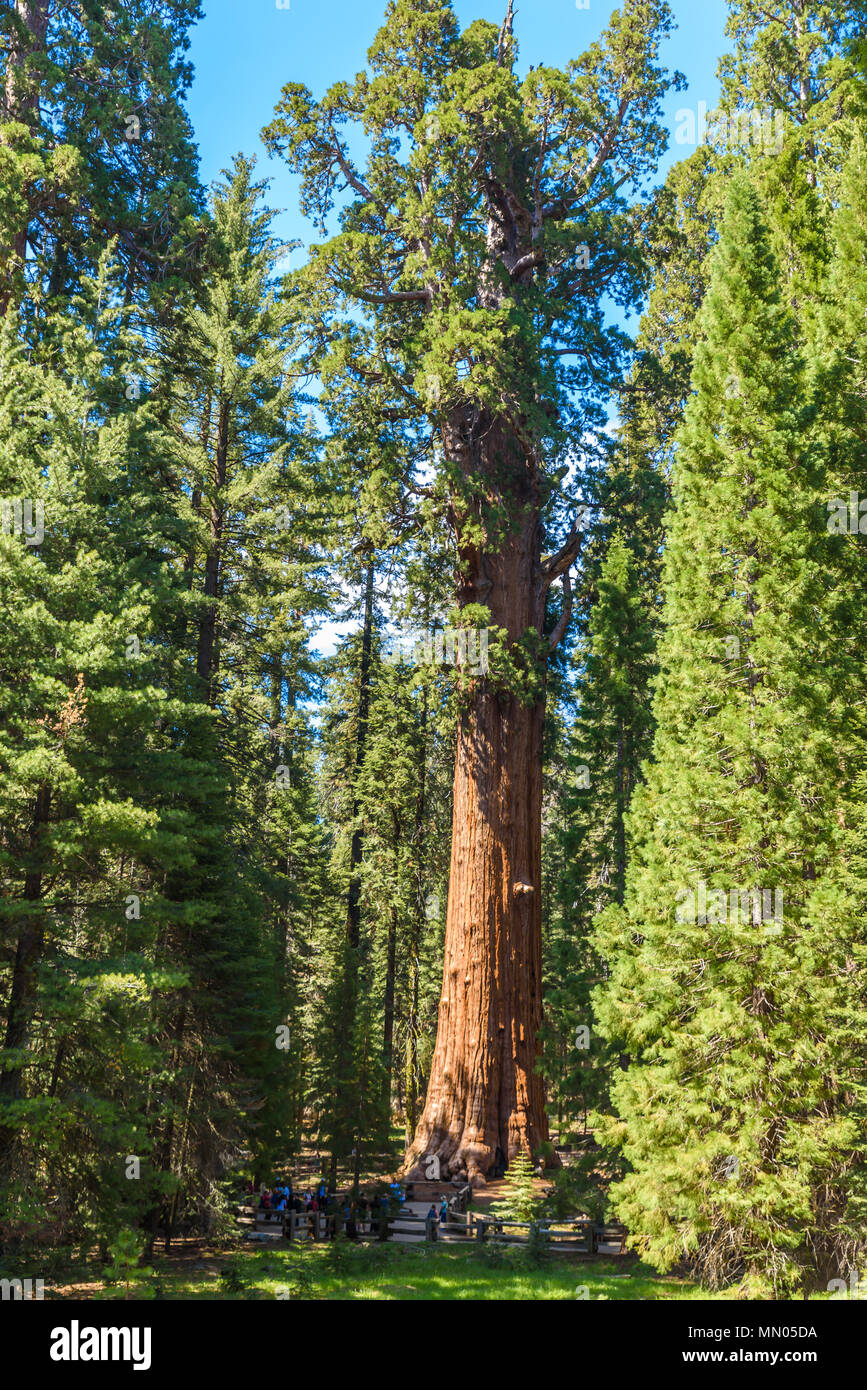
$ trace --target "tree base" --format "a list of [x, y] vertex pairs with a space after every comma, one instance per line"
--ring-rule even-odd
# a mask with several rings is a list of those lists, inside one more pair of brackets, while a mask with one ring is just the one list
[[[489, 1181], [496, 1181], [504, 1176], [511, 1161], [521, 1152], [533, 1151], [546, 1141], [539, 1136], [537, 1142], [509, 1142], [507, 1156], [500, 1146], [493, 1146], [463, 1138], [456, 1141], [451, 1135], [426, 1141], [418, 1132], [405, 1157], [402, 1172], [405, 1180], [419, 1182], [467, 1182], [473, 1187], [485, 1187]], [[538, 1161], [545, 1171], [556, 1170], [562, 1165], [554, 1151]]]

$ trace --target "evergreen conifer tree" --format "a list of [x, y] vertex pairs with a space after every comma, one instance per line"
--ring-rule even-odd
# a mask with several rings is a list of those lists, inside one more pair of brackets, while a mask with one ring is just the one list
[[852, 1233], [848, 1197], [863, 1159], [863, 1124], [852, 1108], [860, 1062], [847, 1036], [828, 1021], [856, 1007], [859, 987], [848, 963], [858, 956], [861, 924], [841, 911], [842, 839], [839, 712], [833, 630], [826, 621], [829, 555], [817, 520], [823, 480], [793, 323], [781, 300], [780, 280], [758, 194], [743, 175], [733, 181], [702, 319], [690, 400], [677, 447], [674, 498], [665, 562], [666, 629], [661, 645], [653, 760], [629, 819], [633, 848], [624, 909], [610, 908], [600, 919], [596, 948], [612, 965], [611, 980], [599, 990], [598, 1009], [606, 1036], [632, 1059], [611, 1087], [619, 1123], [609, 1126], [608, 1137], [618, 1137], [631, 1170], [614, 1193], [617, 1208], [659, 1267], [687, 1257], [710, 1283], [745, 1275], [751, 1287], [784, 1291], [827, 1276], [829, 1251], [847, 1249]]

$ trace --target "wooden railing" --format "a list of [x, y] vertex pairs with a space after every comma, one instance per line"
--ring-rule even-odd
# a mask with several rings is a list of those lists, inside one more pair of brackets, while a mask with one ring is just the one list
[[[567, 1253], [590, 1255], [598, 1254], [602, 1245], [616, 1245], [618, 1249], [607, 1253], [625, 1254], [626, 1229], [617, 1223], [598, 1223], [586, 1218], [558, 1220], [541, 1216], [532, 1221], [516, 1221], [459, 1209], [461, 1204], [451, 1199], [444, 1230], [482, 1243], [493, 1238], [508, 1244], [525, 1244], [534, 1232], [544, 1236], [552, 1249]], [[330, 1239], [346, 1230], [348, 1220], [342, 1213], [310, 1212], [272, 1212], [259, 1209], [255, 1214], [255, 1226], [258, 1232], [278, 1231], [290, 1241]], [[413, 1228], [423, 1229], [427, 1236], [428, 1217], [411, 1212], [375, 1209], [365, 1219], [355, 1218], [355, 1231], [359, 1238], [389, 1240], [395, 1233], [395, 1226], [403, 1227], [403, 1234], [412, 1234]], [[438, 1235], [443, 1228], [438, 1224]]]
[[535, 1233], [543, 1235], [554, 1249], [591, 1255], [599, 1252], [599, 1246], [606, 1244], [619, 1244], [618, 1254], [625, 1254], [626, 1229], [617, 1223], [602, 1224], [583, 1218], [567, 1220], [540, 1217], [533, 1221], [512, 1221], [490, 1216], [476, 1216], [475, 1223], [477, 1241], [483, 1242], [494, 1236], [505, 1243], [523, 1244]]

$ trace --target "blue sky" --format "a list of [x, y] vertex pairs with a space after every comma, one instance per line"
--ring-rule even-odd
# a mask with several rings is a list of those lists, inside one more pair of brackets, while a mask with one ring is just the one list
[[[237, 152], [257, 155], [259, 175], [272, 178], [268, 199], [270, 207], [283, 210], [274, 228], [280, 236], [303, 243], [288, 263], [296, 266], [304, 260], [304, 244], [320, 238], [297, 211], [297, 181], [279, 160], [268, 160], [259, 133], [270, 120], [284, 82], [302, 82], [317, 96], [336, 80], [350, 80], [366, 63], [366, 52], [382, 21], [386, 0], [289, 0], [291, 8], [278, 8], [277, 0], [203, 0], [204, 18], [193, 31], [190, 54], [196, 74], [188, 105], [199, 145], [202, 181], [211, 183]], [[672, 133], [669, 154], [659, 167], [661, 177], [671, 163], [691, 152], [674, 141], [677, 109], [695, 108], [701, 100], [712, 110], [719, 94], [715, 66], [728, 45], [724, 34], [727, 0], [670, 0], [679, 27], [665, 47], [663, 61], [670, 70], [680, 69], [690, 82], [687, 91], [671, 94], [665, 106], [666, 123]], [[578, 9], [574, 0], [517, 0], [516, 26], [521, 71], [541, 63], [561, 67], [601, 34], [615, 6], [612, 0], [591, 0], [589, 9]], [[454, 0], [462, 25], [480, 17], [501, 24], [507, 0]], [[340, 635], [358, 624], [327, 622], [313, 637], [313, 646], [323, 653], [332, 651]]]
[[[278, 8], [278, 0], [203, 0], [204, 19], [194, 28], [190, 56], [197, 72], [188, 104], [200, 150], [202, 179], [209, 184], [237, 151], [258, 156], [258, 173], [271, 177], [270, 206], [285, 210], [276, 227], [285, 239], [315, 240], [312, 227], [297, 213], [297, 183], [280, 161], [267, 159], [259, 133], [271, 117], [284, 82], [301, 81], [317, 96], [336, 80], [352, 78], [365, 64], [366, 51], [382, 21], [386, 0], [289, 0], [290, 8]], [[663, 54], [668, 69], [679, 69], [689, 78], [689, 91], [671, 95], [666, 105], [667, 123], [672, 132], [672, 147], [660, 170], [690, 152], [674, 143], [675, 111], [705, 101], [710, 110], [717, 100], [716, 64], [727, 47], [724, 31], [727, 9], [726, 0], [671, 0], [678, 27]], [[578, 9], [574, 0], [517, 0], [516, 23], [521, 69], [544, 62], [558, 67], [580, 54], [602, 31], [615, 7], [611, 0], [591, 0], [589, 9]], [[479, 17], [501, 24], [507, 0], [456, 0], [455, 9], [463, 25]]]

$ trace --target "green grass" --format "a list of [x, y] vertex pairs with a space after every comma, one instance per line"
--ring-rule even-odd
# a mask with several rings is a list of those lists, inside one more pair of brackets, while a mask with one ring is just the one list
[[[517, 1251], [508, 1253], [496, 1264], [473, 1250], [372, 1245], [364, 1248], [315, 1246], [296, 1251], [282, 1249], [248, 1250], [205, 1258], [206, 1270], [182, 1270], [175, 1264], [157, 1259], [154, 1263], [164, 1299], [280, 1298], [355, 1301], [546, 1300], [676, 1300], [708, 1298], [708, 1293], [686, 1280], [658, 1276], [641, 1263], [602, 1260], [591, 1263], [555, 1256], [533, 1269]], [[219, 1275], [229, 1267], [237, 1273], [229, 1285]], [[734, 1291], [710, 1296], [735, 1297]]]
[[[265, 1300], [276, 1299], [348, 1301], [526, 1301], [577, 1300], [646, 1301], [733, 1300], [743, 1295], [738, 1286], [712, 1293], [688, 1279], [660, 1275], [634, 1258], [590, 1262], [554, 1255], [537, 1267], [529, 1266], [526, 1254], [516, 1250], [485, 1256], [475, 1248], [385, 1245], [354, 1246], [342, 1243], [294, 1248], [252, 1247], [242, 1244], [206, 1248], [152, 1260], [153, 1276], [134, 1282], [129, 1292], [130, 1300], [155, 1297], [168, 1300]], [[102, 1266], [90, 1261], [58, 1261], [63, 1266], [46, 1275], [46, 1299], [124, 1298], [122, 1286], [105, 1287]], [[827, 1299], [828, 1293], [811, 1293], [810, 1298]]]

